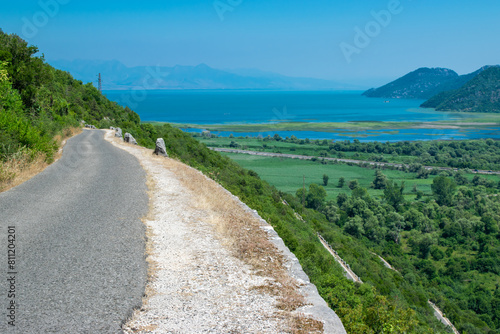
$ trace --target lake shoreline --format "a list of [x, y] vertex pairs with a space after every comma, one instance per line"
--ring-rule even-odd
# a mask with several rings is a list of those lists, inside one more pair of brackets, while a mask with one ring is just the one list
[[267, 123], [249, 123], [227, 124], [222, 123], [216, 124], [171, 123], [167, 122], [147, 121], [142, 123], [154, 124], [156, 125], [169, 124], [176, 127], [186, 129], [200, 129], [212, 131], [254, 132], [283, 131], [305, 131], [328, 132], [339, 132], [339, 130], [385, 130], [390, 131], [394, 130], [407, 129], [475, 129], [496, 126], [500, 126], [500, 122], [472, 122], [469, 120], [465, 122], [444, 122], [440, 121], [432, 122], [382, 122], [366, 121], [362, 122], [358, 121], [350, 122], [291, 122]]

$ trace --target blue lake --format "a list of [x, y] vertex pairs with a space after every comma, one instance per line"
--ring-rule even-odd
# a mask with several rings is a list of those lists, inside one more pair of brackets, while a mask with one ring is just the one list
[[[196, 124], [231, 124], [256, 123], [299, 122], [391, 121], [395, 122], [444, 121], [460, 120], [460, 114], [454, 113], [437, 112], [432, 109], [423, 109], [419, 107], [423, 100], [385, 99], [369, 98], [362, 96], [360, 91], [259, 91], [193, 90], [173, 91], [162, 90], [154, 91], [129, 90], [125, 91], [104, 91], [108, 98], [132, 109], [140, 115], [142, 121], [153, 121]], [[274, 131], [262, 133], [232, 133], [236, 136], [264, 136], [278, 134], [283, 137], [294, 135], [299, 138], [322, 139], [347, 139], [356, 138], [362, 141], [390, 141], [413, 140], [489, 138], [500, 138], [500, 128], [461, 131], [454, 129], [417, 129], [369, 131], [352, 132], [347, 130], [338, 132], [286, 131]], [[229, 136], [231, 132], [219, 132], [220, 136]]]

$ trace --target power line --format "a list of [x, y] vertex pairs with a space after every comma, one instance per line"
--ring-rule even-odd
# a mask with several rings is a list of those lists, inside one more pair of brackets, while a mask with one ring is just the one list
[[99, 73], [98, 78], [98, 89], [101, 94], [102, 92], [102, 82], [101, 73]]

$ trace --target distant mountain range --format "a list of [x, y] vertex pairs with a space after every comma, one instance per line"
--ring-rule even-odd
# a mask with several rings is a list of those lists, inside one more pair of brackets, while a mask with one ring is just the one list
[[212, 68], [205, 64], [201, 64], [197, 66], [185, 66], [163, 67], [149, 66], [128, 67], [117, 61], [96, 61], [77, 60], [73, 61], [50, 61], [51, 65], [62, 70], [70, 72], [75, 78], [84, 82], [92, 82], [96, 85], [98, 73], [102, 73], [103, 89], [108, 90], [135, 89], [223, 89], [251, 89], [302, 90], [357, 89], [357, 87], [332, 81], [319, 79], [290, 77], [274, 73], [251, 69], [229, 70], [221, 70]]
[[378, 88], [372, 88], [362, 94], [369, 97], [390, 98], [425, 99], [429, 100], [422, 104], [422, 107], [431, 108], [441, 111], [494, 112], [500, 112], [500, 66], [496, 65], [494, 66], [485, 66], [472, 73], [460, 76], [455, 71], [444, 68], [420, 68], [388, 84]]

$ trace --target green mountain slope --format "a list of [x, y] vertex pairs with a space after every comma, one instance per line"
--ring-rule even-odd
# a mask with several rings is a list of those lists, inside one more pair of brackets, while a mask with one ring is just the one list
[[421, 105], [422, 107], [429, 108], [435, 108], [441, 111], [483, 112], [492, 112], [496, 113], [500, 112], [500, 66], [492, 66], [486, 68], [459, 89], [443, 92], [431, 98]]
[[378, 88], [372, 88], [362, 94], [368, 97], [393, 98], [420, 99], [426, 99], [438, 93], [446, 90], [459, 88], [463, 83], [464, 78], [460, 76], [455, 72], [449, 69], [441, 68], [420, 68], [390, 83]]

